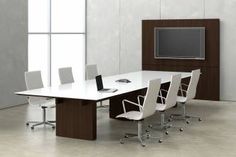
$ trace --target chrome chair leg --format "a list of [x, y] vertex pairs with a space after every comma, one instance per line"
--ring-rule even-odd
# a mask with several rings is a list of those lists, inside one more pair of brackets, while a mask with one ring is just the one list
[[142, 137], [143, 137], [142, 128], [142, 122], [140, 121], [138, 121], [138, 138], [142, 146], [145, 147], [146, 145], [143, 140]]
[[[125, 138], [120, 139], [120, 143], [123, 144], [124, 144], [124, 141], [130, 138], [137, 138], [139, 141], [142, 147], [145, 147], [146, 145], [145, 141], [144, 140], [145, 138], [149, 139], [150, 138], [156, 138], [151, 136], [150, 136], [149, 132], [147, 132], [143, 133], [143, 132], [142, 128], [143, 129], [142, 125], [143, 125], [142, 121], [138, 121], [138, 133], [136, 134], [130, 133], [126, 133], [124, 137]], [[160, 138], [159, 140], [160, 144], [162, 141]]]
[[189, 115], [186, 114], [186, 104], [185, 103], [181, 103], [181, 107], [183, 108], [182, 112], [184, 113], [180, 114], [171, 114], [170, 117], [172, 119], [177, 119], [184, 120], [188, 125], [190, 123], [189, 119], [198, 119], [199, 122], [202, 121], [201, 117], [197, 116], [193, 116]]
[[161, 112], [160, 117], [161, 115], [161, 122], [153, 125], [148, 125], [148, 127], [154, 130], [160, 130], [167, 135], [169, 135], [169, 129], [171, 128], [175, 128], [179, 130], [181, 133], [183, 130], [183, 128], [179, 126], [176, 126], [170, 123], [170, 121], [166, 122], [165, 119], [165, 112]]
[[41, 125], [48, 125], [52, 127], [54, 130], [55, 126], [56, 125], [52, 124], [54, 122], [50, 121], [47, 121], [46, 118], [46, 107], [42, 107], [43, 113], [42, 111], [43, 116], [42, 114], [43, 117], [43, 121], [41, 122], [34, 121], [30, 121], [26, 123], [27, 127], [30, 123], [34, 123], [31, 127], [32, 131], [34, 128], [35, 127]]
[[183, 130], [183, 128], [179, 126], [176, 126], [168, 122], [165, 122], [165, 113], [163, 112], [161, 112], [161, 125], [160, 125], [162, 130], [164, 130], [166, 135], [168, 135], [169, 134], [168, 129], [171, 128], [175, 128], [180, 129], [178, 130], [182, 132]]
[[33, 123], [31, 124], [40, 123], [40, 121], [29, 121], [25, 123], [27, 124], [25, 125], [29, 126], [29, 124], [30, 124]]

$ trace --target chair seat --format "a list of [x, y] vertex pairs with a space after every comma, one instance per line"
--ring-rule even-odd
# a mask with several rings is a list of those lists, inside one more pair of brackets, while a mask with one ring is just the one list
[[130, 111], [125, 113], [124, 113], [117, 116], [115, 117], [118, 118], [125, 118], [131, 120], [141, 120], [142, 118], [142, 113], [138, 111]]
[[178, 96], [177, 98], [177, 102], [184, 103], [187, 101], [187, 98], [182, 96]]
[[165, 104], [157, 103], [156, 106], [156, 110], [159, 111], [164, 111], [166, 106]]
[[156, 106], [156, 111], [164, 111], [172, 107], [172, 106], [169, 107], [165, 104], [157, 103]]
[[40, 99], [40, 100], [32, 102], [31, 103], [31, 104], [36, 105], [40, 105], [42, 107], [50, 108], [54, 108], [56, 106], [55, 103], [55, 99], [41, 98]]

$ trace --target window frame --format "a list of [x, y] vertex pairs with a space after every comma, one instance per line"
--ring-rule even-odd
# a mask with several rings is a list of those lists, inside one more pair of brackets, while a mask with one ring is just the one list
[[[52, 35], [58, 34], [63, 35], [75, 34], [76, 35], [84, 35], [84, 45], [84, 62], [86, 66], [87, 60], [87, 7], [87, 0], [83, 0], [85, 1], [85, 11], [84, 16], [85, 14], [84, 23], [85, 27], [84, 32], [52, 32], [52, 0], [48, 0], [49, 2], [49, 23], [48, 21], [49, 27], [49, 31], [47, 32], [30, 32], [28, 27], [28, 31], [27, 35], [29, 38], [29, 35], [48, 35], [48, 42], [49, 47], [48, 54], [48, 66], [49, 64], [48, 71], [48, 75], [49, 79], [47, 83], [50, 87], [52, 84]], [[28, 18], [29, 16], [29, 5], [28, 7]], [[29, 20], [28, 22], [28, 26], [29, 26]], [[28, 48], [29, 46], [29, 41], [28, 43]], [[27, 53], [29, 53], [29, 48], [28, 51]], [[28, 68], [29, 70], [29, 66], [28, 64]], [[85, 73], [85, 69], [83, 72]], [[30, 0], [28, 0], [29, 3]], [[84, 75], [85, 77], [85, 74]]]

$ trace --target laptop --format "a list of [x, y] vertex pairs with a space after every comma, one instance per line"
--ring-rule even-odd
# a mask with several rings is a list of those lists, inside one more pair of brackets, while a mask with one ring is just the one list
[[112, 93], [117, 91], [117, 89], [105, 88], [103, 86], [102, 76], [100, 75], [99, 75], [95, 77], [96, 81], [97, 89], [99, 92], [103, 92]]

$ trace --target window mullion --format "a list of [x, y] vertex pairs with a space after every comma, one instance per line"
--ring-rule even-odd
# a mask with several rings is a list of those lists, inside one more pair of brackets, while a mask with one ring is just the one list
[[52, 46], [51, 42], [52, 44], [51, 38], [52, 28], [51, 24], [52, 26], [52, 21], [51, 23], [52, 19], [52, 0], [49, 0], [49, 4], [50, 2], [49, 7], [50, 5], [49, 10], [50, 8], [49, 15], [49, 77], [50, 83], [49, 83], [51, 87], [52, 83], [52, 57], [51, 59], [52, 55], [52, 48], [51, 44]]

